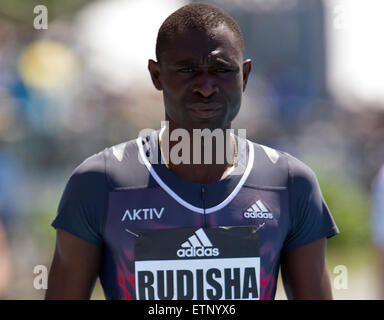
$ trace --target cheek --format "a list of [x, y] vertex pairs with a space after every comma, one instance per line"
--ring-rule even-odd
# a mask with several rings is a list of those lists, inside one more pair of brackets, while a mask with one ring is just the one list
[[164, 102], [167, 107], [176, 108], [174, 107], [180, 106], [180, 104], [182, 100], [182, 95], [181, 95], [179, 90], [175, 90], [174, 88], [170, 88], [169, 86], [163, 89], [163, 94]]
[[180, 100], [182, 96], [184, 91], [185, 91], [183, 83], [179, 81], [173, 77], [173, 78], [169, 76], [163, 81], [163, 94], [168, 96], [168, 100], [172, 99], [173, 100]]
[[220, 83], [219, 83], [221, 87], [223, 92], [230, 96], [234, 98], [238, 98], [238, 96], [242, 94], [243, 90], [243, 82], [240, 74], [239, 72], [236, 76], [232, 76], [225, 78], [220, 79]]
[[185, 109], [183, 107], [184, 103], [183, 102], [183, 95], [182, 95], [180, 90], [175, 90], [173, 89], [168, 86], [164, 88], [163, 89], [163, 99], [165, 110], [168, 115], [171, 119], [175, 121], [179, 121], [183, 118], [184, 118], [183, 114], [185, 113]]
[[228, 92], [227, 96], [229, 107], [229, 119], [227, 120], [231, 121], [236, 117], [240, 109], [242, 101], [242, 88], [238, 86], [234, 86], [230, 88], [229, 87], [227, 92]]
[[227, 97], [230, 103], [231, 108], [235, 109], [239, 107], [241, 103], [242, 97], [243, 92], [242, 87], [238, 82], [233, 82], [233, 83], [224, 87], [223, 86], [224, 93]]

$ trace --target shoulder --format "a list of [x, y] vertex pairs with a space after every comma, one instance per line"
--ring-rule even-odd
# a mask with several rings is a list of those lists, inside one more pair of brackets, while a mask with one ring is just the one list
[[75, 175], [80, 176], [84, 179], [95, 182], [103, 182], [107, 188], [111, 189], [143, 187], [147, 186], [149, 182], [149, 171], [145, 164], [145, 160], [152, 161], [157, 155], [157, 146], [155, 142], [156, 131], [149, 136], [140, 137], [105, 148], [104, 150], [86, 159], [75, 171]]
[[253, 183], [259, 186], [274, 187], [284, 187], [289, 188], [293, 185], [299, 184], [300, 185], [311, 184], [316, 183], [316, 177], [312, 169], [302, 161], [286, 152], [253, 142], [251, 144], [253, 151], [253, 169], [250, 176], [252, 183]]
[[315, 173], [311, 167], [302, 161], [293, 156], [289, 154], [286, 154], [287, 160], [289, 180], [291, 186], [298, 189], [296, 191], [300, 192], [311, 189], [314, 187], [318, 187], [318, 182], [317, 177]]
[[149, 173], [148, 162], [156, 163], [158, 154], [157, 142], [157, 131], [153, 130], [145, 136], [129, 140], [106, 148], [98, 153], [91, 156], [82, 162], [74, 171], [71, 180], [76, 180], [82, 185], [92, 185], [91, 188], [107, 188], [111, 190], [125, 188], [147, 187], [152, 182], [149, 178]]
[[91, 188], [99, 187], [102, 185], [106, 186], [114, 175], [118, 175], [118, 171], [123, 170], [123, 166], [129, 163], [129, 159], [136, 144], [135, 140], [131, 140], [108, 147], [101, 151], [88, 157], [79, 165], [75, 169], [72, 173], [70, 180], [81, 187], [89, 186]]
[[72, 188], [81, 190], [88, 189], [92, 189], [96, 186], [100, 186], [100, 182], [104, 185], [105, 179], [105, 159], [104, 150], [87, 158], [79, 165], [75, 168], [69, 180], [69, 184]]
[[89, 177], [108, 178], [116, 171], [122, 170], [122, 167], [133, 161], [131, 159], [137, 159], [137, 144], [136, 139], [127, 141], [123, 142], [107, 147], [99, 152], [92, 155], [87, 158], [78, 166], [76, 168], [73, 173], [76, 176]]

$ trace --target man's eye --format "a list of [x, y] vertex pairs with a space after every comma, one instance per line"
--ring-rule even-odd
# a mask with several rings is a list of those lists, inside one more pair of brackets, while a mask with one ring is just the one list
[[188, 67], [184, 68], [179, 69], [179, 72], [184, 73], [189, 73], [193, 72], [193, 69]]
[[231, 70], [223, 68], [217, 68], [215, 71], [219, 73], [221, 73], [230, 72]]

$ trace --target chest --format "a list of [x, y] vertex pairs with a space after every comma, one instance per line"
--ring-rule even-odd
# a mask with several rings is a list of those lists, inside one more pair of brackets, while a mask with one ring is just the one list
[[[133, 296], [146, 299], [160, 299], [168, 297], [181, 299], [240, 298], [259, 298], [271, 297], [275, 286], [278, 269], [280, 252], [290, 225], [288, 195], [286, 189], [260, 189], [243, 186], [241, 190], [229, 201], [225, 200], [212, 207], [204, 207], [205, 201], [203, 196], [200, 202], [193, 205], [166, 192], [161, 188], [156, 188], [114, 191], [109, 194], [108, 214], [104, 230], [105, 241], [110, 253], [120, 282], [127, 278], [127, 288], [131, 288]], [[184, 298], [181, 288], [188, 285], [187, 294]]]
[[191, 204], [166, 192], [161, 187], [130, 190], [122, 190], [110, 192], [109, 196], [107, 217], [104, 229], [104, 236], [108, 245], [114, 250], [119, 251], [132, 244], [132, 234], [138, 234], [142, 230], [174, 229], [179, 228], [197, 228], [201, 227], [210, 228], [221, 226], [249, 226], [256, 227], [259, 231], [259, 239], [263, 242], [272, 242], [277, 249], [281, 246], [290, 226], [290, 219], [288, 193], [285, 188], [267, 189], [261, 189], [244, 186], [231, 201], [224, 201], [212, 207], [204, 207], [205, 200], [202, 196], [200, 203]]

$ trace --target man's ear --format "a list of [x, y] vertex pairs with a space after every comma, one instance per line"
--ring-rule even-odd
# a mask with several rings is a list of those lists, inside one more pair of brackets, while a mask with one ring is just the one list
[[248, 59], [243, 62], [243, 90], [244, 92], [247, 84], [248, 78], [252, 68], [252, 61], [249, 59]]
[[156, 89], [161, 91], [162, 89], [162, 85], [160, 79], [160, 67], [159, 63], [151, 59], [149, 59], [148, 62], [148, 70], [149, 70], [152, 81]]

